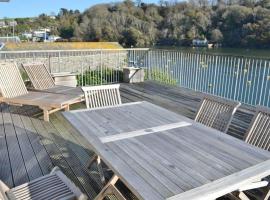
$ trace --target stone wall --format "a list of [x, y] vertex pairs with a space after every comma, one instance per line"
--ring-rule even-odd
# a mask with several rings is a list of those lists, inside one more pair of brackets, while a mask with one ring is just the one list
[[23, 54], [15, 54], [4, 57], [3, 55], [1, 60], [4, 60], [8, 62], [16, 62], [19, 67], [22, 63], [37, 62], [45, 63], [48, 68], [52, 73], [69, 72], [77, 72], [81, 73], [87, 70], [94, 70], [102, 68], [106, 68], [121, 69], [128, 65], [128, 57], [127, 59], [128, 53], [125, 51], [114, 52], [106, 51], [101, 53], [97, 51], [98, 52], [91, 52], [91, 54], [81, 55], [60, 55], [62, 54], [56, 55], [44, 55], [41, 53], [36, 55], [30, 56], [23, 56]]

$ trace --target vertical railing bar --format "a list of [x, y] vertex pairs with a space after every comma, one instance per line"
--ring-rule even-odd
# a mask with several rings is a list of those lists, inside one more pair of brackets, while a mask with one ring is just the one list
[[[255, 93], [255, 97], [257, 98], [254, 99], [254, 103], [250, 105], [258, 105], [260, 102], [260, 98], [262, 97], [258, 96], [260, 82], [258, 81], [260, 80], [262, 80], [263, 83], [263, 78], [261, 79], [262, 73], [261, 74], [262, 66], [262, 60], [260, 59], [258, 60], [259, 64], [258, 63], [259, 67], [259, 71], [257, 67], [256, 69], [257, 73], [259, 75], [257, 75], [255, 80], [254, 81], [253, 89]], [[262, 84], [261, 87], [263, 86]], [[255, 88], [256, 86], [256, 90]]]
[[[265, 95], [266, 97], [265, 92], [263, 97], [263, 89], [266, 90], [267, 86], [267, 84], [265, 85], [264, 86], [265, 82], [265, 78], [267, 82], [266, 67], [267, 69], [267, 62], [268, 61], [264, 60], [264, 67], [262, 81], [262, 86], [260, 91], [262, 92], [260, 94], [259, 105], [264, 105]], [[262, 99], [264, 99], [263, 101], [262, 103]]]

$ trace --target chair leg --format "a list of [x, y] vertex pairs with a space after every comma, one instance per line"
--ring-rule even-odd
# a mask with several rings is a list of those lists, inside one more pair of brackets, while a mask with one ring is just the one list
[[100, 178], [103, 185], [105, 185], [105, 178], [103, 170], [101, 163], [101, 159], [98, 155], [94, 155], [93, 158], [91, 158], [87, 164], [87, 165], [88, 170], [94, 162], [96, 162], [99, 174], [100, 174]]
[[95, 155], [87, 162], [87, 165], [86, 163], [88, 170], [94, 162], [96, 162], [98, 156], [96, 155]]
[[104, 186], [105, 184], [105, 178], [102, 166], [100, 157], [98, 155], [97, 160], [97, 166], [100, 176], [101, 181]]
[[8, 186], [3, 182], [0, 180], [0, 199], [4, 199], [2, 200], [7, 199], [6, 192], [10, 190]]
[[247, 196], [246, 196], [244, 192], [239, 192], [239, 194], [238, 195], [241, 200], [249, 200], [251, 199]]
[[269, 200], [270, 198], [270, 191], [269, 189], [264, 198], [264, 200]]
[[96, 197], [94, 200], [102, 200], [108, 195], [112, 195], [112, 194], [116, 196], [117, 199], [122, 200], [126, 200], [126, 199], [115, 186], [116, 182], [119, 180], [118, 176], [114, 175], [110, 180], [104, 187], [101, 191]]

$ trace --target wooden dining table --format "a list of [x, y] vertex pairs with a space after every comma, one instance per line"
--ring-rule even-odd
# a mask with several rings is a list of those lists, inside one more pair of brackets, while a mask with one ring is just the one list
[[263, 178], [270, 175], [270, 153], [248, 144], [238, 139], [198, 123], [190, 119], [155, 105], [148, 102], [135, 102], [112, 107], [108, 107], [93, 109], [87, 109], [64, 112], [63, 115], [85, 139], [100, 158], [114, 173], [116, 177], [120, 179], [138, 199], [157, 200], [208, 200], [215, 199], [229, 193], [259, 182]]

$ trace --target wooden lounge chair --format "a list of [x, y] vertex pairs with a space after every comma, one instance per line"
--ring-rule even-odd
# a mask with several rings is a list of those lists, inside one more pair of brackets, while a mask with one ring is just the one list
[[28, 183], [18, 186], [14, 188], [10, 189], [0, 180], [0, 200], [18, 200], [22, 199], [33, 200], [41, 200], [39, 199], [48, 200], [52, 199], [59, 200], [72, 200], [70, 199], [84, 200], [88, 199], [74, 184], [60, 171], [58, 167], [55, 167], [50, 174], [44, 176], [36, 179]]
[[223, 99], [218, 97], [212, 96], [206, 96], [202, 99], [200, 107], [197, 112], [195, 119], [195, 121], [196, 121], [210, 127], [226, 133], [228, 129], [231, 122], [233, 116], [237, 109], [241, 104], [238, 102], [231, 101]]
[[82, 87], [83, 92], [84, 90], [86, 105], [88, 109], [92, 108], [96, 108], [110, 106], [114, 106], [122, 104], [122, 103], [119, 90], [120, 86], [119, 84], [115, 84], [111, 85], [102, 85], [98, 86]]
[[81, 98], [73, 95], [55, 94], [43, 92], [28, 92], [25, 86], [19, 70], [15, 63], [0, 63], [0, 89], [1, 93], [0, 102], [4, 102], [8, 104], [16, 105], [20, 106], [25, 105], [30, 105], [37, 106], [43, 110], [44, 116], [44, 121], [49, 121], [49, 114], [57, 111], [62, 109], [69, 110], [69, 105], [80, 102]]
[[55, 85], [54, 79], [53, 78], [44, 63], [26, 63], [26, 64], [22, 64], [23, 69], [25, 70], [33, 86], [33, 90], [46, 92], [51, 93], [57, 93], [62, 94], [75, 95], [82, 98], [83, 101], [84, 95], [84, 94], [81, 88], [82, 87], [75, 87], [77, 88], [67, 86]]

